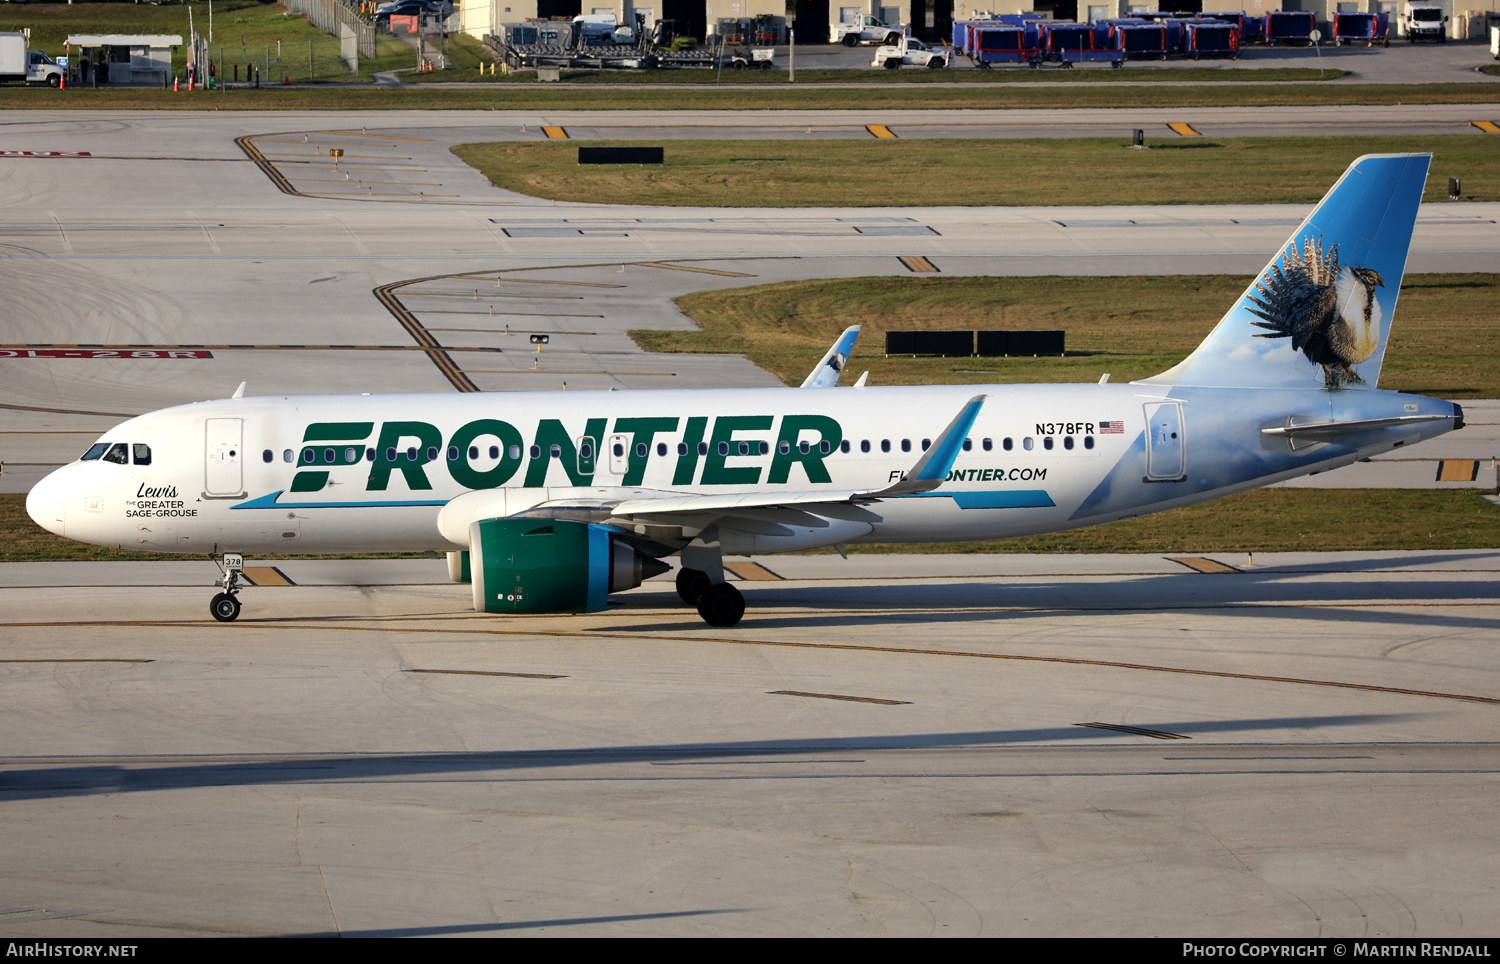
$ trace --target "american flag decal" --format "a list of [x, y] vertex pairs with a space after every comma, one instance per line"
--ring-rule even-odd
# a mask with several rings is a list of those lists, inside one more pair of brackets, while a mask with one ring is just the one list
[[1104, 421], [1100, 423], [1100, 434], [1123, 434], [1124, 430], [1123, 421]]

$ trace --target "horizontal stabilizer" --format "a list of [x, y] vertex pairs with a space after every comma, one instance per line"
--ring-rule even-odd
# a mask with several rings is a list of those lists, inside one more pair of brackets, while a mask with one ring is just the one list
[[1321, 441], [1334, 439], [1365, 431], [1427, 422], [1453, 420], [1461, 417], [1456, 415], [1417, 415], [1347, 421], [1302, 423], [1260, 429], [1263, 435], [1291, 438], [1307, 438]]

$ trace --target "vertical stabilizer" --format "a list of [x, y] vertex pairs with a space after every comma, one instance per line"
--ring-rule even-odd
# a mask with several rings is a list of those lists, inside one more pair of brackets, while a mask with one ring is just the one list
[[1205, 340], [1187, 359], [1165, 373], [1142, 381], [1151, 384], [1236, 387], [1358, 389], [1376, 386], [1394, 314], [1413, 229], [1431, 158], [1429, 154], [1367, 155], [1357, 159], [1282, 247]]

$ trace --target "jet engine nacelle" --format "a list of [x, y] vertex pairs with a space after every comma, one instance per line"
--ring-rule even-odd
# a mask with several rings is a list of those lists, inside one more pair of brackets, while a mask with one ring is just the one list
[[468, 531], [474, 610], [495, 613], [574, 613], [604, 610], [607, 594], [638, 587], [644, 579], [669, 570], [669, 565], [639, 553], [604, 527], [572, 521], [541, 519], [488, 519], [473, 523]]

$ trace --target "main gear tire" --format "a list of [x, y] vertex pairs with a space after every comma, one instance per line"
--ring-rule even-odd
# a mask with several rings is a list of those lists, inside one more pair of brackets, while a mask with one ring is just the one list
[[700, 616], [710, 625], [723, 628], [731, 627], [737, 624], [743, 616], [745, 607], [743, 596], [735, 587], [726, 583], [719, 583], [708, 587], [699, 597], [697, 606]]
[[696, 606], [702, 594], [711, 584], [707, 573], [699, 570], [687, 568], [680, 568], [676, 576], [676, 589], [681, 599], [689, 606]]

